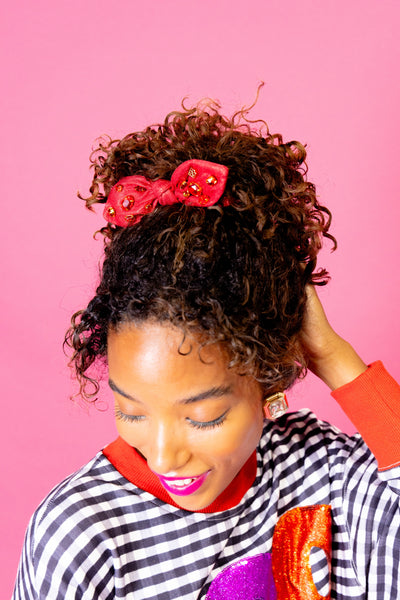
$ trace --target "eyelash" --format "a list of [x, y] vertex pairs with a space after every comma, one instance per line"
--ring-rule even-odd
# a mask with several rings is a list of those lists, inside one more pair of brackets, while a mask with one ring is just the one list
[[138, 422], [144, 419], [144, 416], [128, 415], [122, 412], [119, 408], [115, 408], [115, 417], [120, 420], [126, 422]]
[[212, 421], [206, 422], [200, 422], [194, 421], [190, 419], [187, 419], [194, 428], [203, 430], [206, 429], [210, 429], [218, 427], [222, 425], [225, 420], [228, 411], [225, 411], [221, 416], [216, 419]]
[[[225, 411], [221, 416], [216, 419], [212, 421], [206, 422], [200, 422], [194, 421], [188, 418], [187, 420], [194, 428], [203, 430], [215, 428], [221, 426], [225, 420], [228, 411]], [[133, 422], [139, 422], [145, 418], [143, 416], [127, 415], [117, 408], [115, 410], [115, 417], [120, 420], [126, 422], [132, 423]]]

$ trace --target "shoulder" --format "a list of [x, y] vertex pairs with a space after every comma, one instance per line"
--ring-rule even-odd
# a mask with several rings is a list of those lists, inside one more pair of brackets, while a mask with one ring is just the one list
[[88, 535], [92, 535], [97, 523], [101, 524], [109, 513], [113, 498], [116, 502], [123, 489], [124, 480], [103, 454], [99, 452], [90, 462], [55, 486], [44, 499], [34, 513], [31, 519], [28, 530], [31, 540], [31, 550], [33, 555], [54, 536], [58, 536], [59, 542], [62, 538], [72, 537], [78, 532], [88, 531]]
[[260, 450], [261, 454], [284, 458], [290, 456], [295, 460], [303, 461], [307, 459], [314, 460], [319, 459], [331, 462], [344, 461], [352, 455], [355, 459], [374, 461], [373, 456], [358, 433], [350, 436], [341, 431], [337, 427], [319, 419], [310, 409], [303, 409], [297, 412], [287, 413], [275, 421], [266, 422], [260, 444]]
[[91, 578], [85, 563], [90, 556], [94, 563], [101, 555], [101, 563], [112, 567], [112, 558], [108, 531], [112, 525], [113, 515], [120, 490], [123, 486], [123, 479], [100, 451], [90, 462], [58, 484], [46, 497], [35, 511], [28, 526], [17, 579], [17, 588], [35, 590], [31, 597], [59, 598], [68, 596], [72, 589], [76, 589], [81, 585], [89, 590]]
[[315, 439], [331, 441], [338, 440], [345, 442], [352, 439], [359, 439], [358, 433], [354, 436], [349, 436], [333, 425], [320, 419], [309, 409], [302, 409], [302, 410], [287, 413], [274, 421], [267, 421], [264, 427], [262, 438], [265, 444], [268, 439], [268, 443], [274, 442], [294, 444]]
[[36, 512], [37, 518], [41, 518], [50, 510], [66, 501], [70, 504], [80, 500], [84, 501], [89, 500], [92, 494], [98, 495], [103, 489], [103, 485], [106, 485], [108, 481], [112, 480], [112, 469], [109, 468], [110, 464], [105, 458], [100, 450], [93, 459], [63, 480], [50, 491], [39, 506]]

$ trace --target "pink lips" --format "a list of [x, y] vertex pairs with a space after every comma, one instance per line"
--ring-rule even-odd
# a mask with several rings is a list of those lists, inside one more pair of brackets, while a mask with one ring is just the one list
[[189, 495], [197, 491], [201, 486], [204, 482], [208, 475], [209, 475], [210, 471], [208, 471], [199, 476], [191, 477], [184, 477], [180, 478], [176, 477], [164, 477], [156, 473], [155, 473], [159, 479], [161, 483], [168, 493], [173, 494], [179, 496], [184, 496]]

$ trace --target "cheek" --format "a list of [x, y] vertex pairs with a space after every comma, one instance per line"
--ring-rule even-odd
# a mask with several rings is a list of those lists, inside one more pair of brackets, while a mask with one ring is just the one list
[[235, 463], [245, 461], [256, 448], [259, 442], [262, 433], [263, 425], [263, 419], [261, 411], [256, 413], [244, 415], [231, 421], [228, 420], [219, 427], [215, 429], [207, 431], [194, 431], [190, 436], [190, 444], [193, 450], [216, 461], [223, 461], [229, 463]]
[[118, 433], [121, 438], [125, 440], [128, 444], [139, 449], [142, 444], [142, 436], [141, 431], [140, 424], [136, 424], [128, 423], [116, 418], [115, 420], [116, 424], [116, 428]]

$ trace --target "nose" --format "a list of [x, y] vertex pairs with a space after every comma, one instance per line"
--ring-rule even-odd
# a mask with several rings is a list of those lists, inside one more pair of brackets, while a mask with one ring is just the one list
[[190, 459], [191, 453], [184, 435], [167, 423], [159, 423], [153, 428], [149, 442], [146, 456], [149, 468], [155, 472], [161, 475], [178, 472], [183, 468]]

